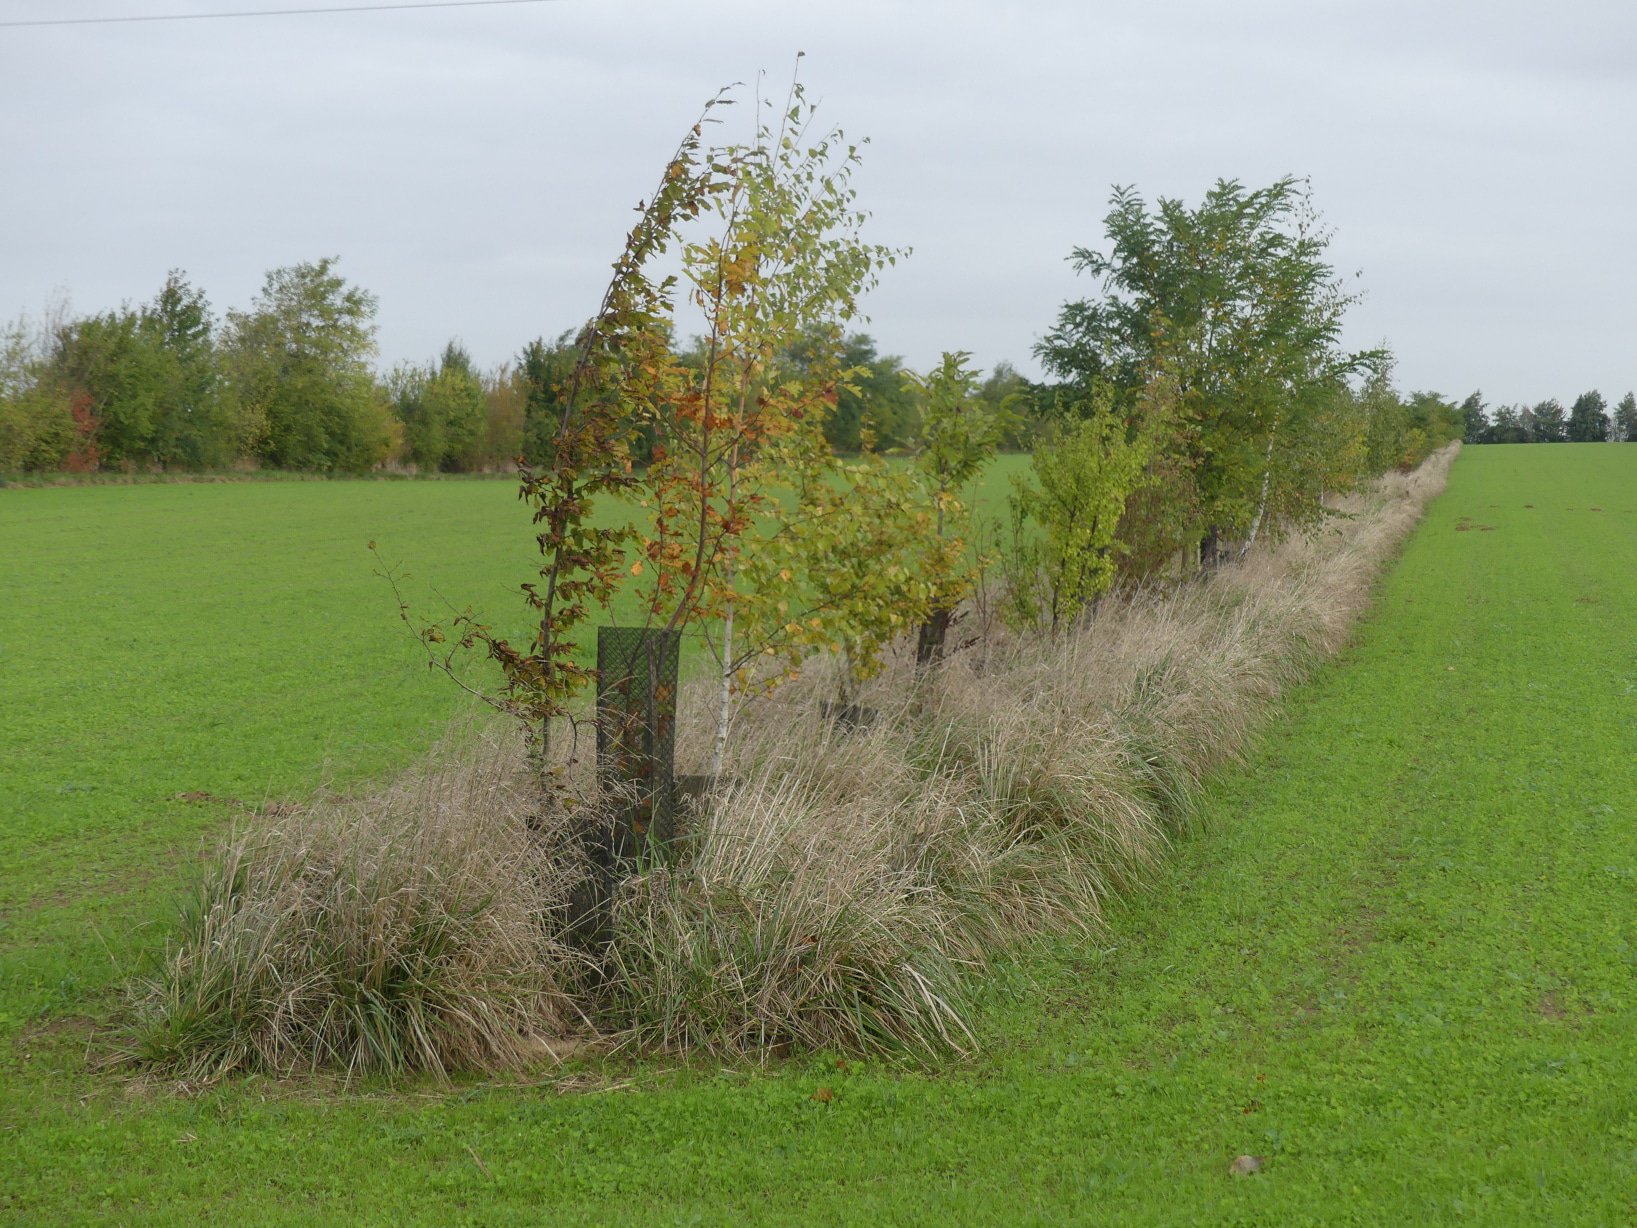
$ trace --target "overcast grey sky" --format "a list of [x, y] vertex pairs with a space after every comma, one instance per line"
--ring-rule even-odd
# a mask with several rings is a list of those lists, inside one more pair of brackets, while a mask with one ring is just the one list
[[[1392, 347], [1400, 387], [1526, 402], [1599, 388], [1612, 399], [1637, 384], [1637, 13], [1634, 0], [1342, 0], [1180, 0], [1165, 5], [866, 0], [559, 0], [519, 6], [0, 30], [0, 316], [34, 313], [60, 291], [83, 313], [152, 298], [170, 267], [184, 268], [218, 310], [247, 306], [269, 268], [339, 254], [342, 274], [378, 295], [382, 363], [429, 359], [455, 334], [485, 367], [510, 358], [529, 338], [571, 327], [592, 312], [635, 205], [708, 95], [761, 69], [781, 88], [798, 53], [822, 118], [872, 140], [857, 182], [874, 241], [915, 248], [868, 300], [868, 332], [919, 369], [956, 347], [1036, 373], [1031, 347], [1065, 300], [1093, 290], [1064, 261], [1074, 245], [1099, 246], [1111, 184], [1194, 201], [1220, 176], [1260, 187], [1286, 173], [1310, 176], [1316, 203], [1335, 232], [1332, 260], [1367, 297], [1350, 313], [1348, 343]], [[0, 0], [0, 20], [304, 7], [330, 0]]]

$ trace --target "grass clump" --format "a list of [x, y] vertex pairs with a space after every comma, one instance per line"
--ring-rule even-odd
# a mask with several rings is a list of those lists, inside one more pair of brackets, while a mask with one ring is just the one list
[[645, 1049], [767, 1052], [789, 1044], [852, 1051], [959, 1047], [966, 1031], [952, 1002], [961, 981], [952, 962], [959, 944], [918, 860], [926, 841], [900, 811], [874, 813], [838, 805], [799, 773], [732, 789], [706, 814], [685, 861], [628, 879], [616, 900], [603, 1018]]
[[[624, 867], [593, 950], [564, 941], [564, 921], [590, 873], [576, 829], [597, 811], [588, 763], [563, 765], [581, 805], [538, 815], [522, 751], [495, 749], [481, 765], [459, 760], [363, 802], [328, 806], [234, 839], [207, 872], [160, 974], [149, 983], [137, 1050], [144, 1059], [208, 1075], [247, 1067], [394, 1071], [513, 1068], [530, 1060], [532, 1036], [589, 1028], [642, 1050], [764, 1056], [795, 1048], [937, 1056], [972, 1048], [967, 994], [989, 963], [1032, 933], [1098, 930], [1110, 896], [1139, 888], [1188, 821], [1203, 780], [1244, 755], [1275, 699], [1342, 643], [1382, 564], [1444, 482], [1449, 450], [1411, 476], [1390, 475], [1316, 534], [1261, 551], [1205, 583], [1104, 599], [1094, 618], [1056, 637], [1013, 635], [977, 616], [971, 642], [924, 678], [904, 650], [856, 698], [877, 715], [865, 731], [840, 732], [820, 716], [836, 685], [825, 664], [742, 712], [720, 789], [696, 812], [668, 860]], [[703, 769], [710, 694], [684, 686], [679, 770]]]
[[512, 1069], [528, 1061], [536, 1034], [560, 1035], [576, 1022], [577, 956], [558, 937], [560, 880], [571, 872], [572, 849], [549, 850], [525, 823], [529, 798], [491, 753], [477, 768], [421, 774], [363, 801], [325, 800], [304, 811], [237, 831], [199, 874], [182, 904], [179, 932], [142, 990], [142, 1007], [131, 1044], [131, 1056], [195, 1077], [212, 1077], [247, 1068], [285, 1073], [329, 1068], [354, 1073]]

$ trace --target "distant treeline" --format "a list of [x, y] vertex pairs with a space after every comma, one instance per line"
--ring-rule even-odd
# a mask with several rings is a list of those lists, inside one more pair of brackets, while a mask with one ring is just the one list
[[[519, 454], [538, 460], [561, 411], [556, 394], [577, 355], [574, 332], [528, 342], [512, 362], [485, 372], [455, 340], [434, 361], [376, 370], [376, 296], [345, 281], [328, 258], [271, 271], [248, 311], [230, 310], [218, 321], [204, 293], [174, 270], [151, 302], [94, 315], [13, 321], [0, 336], [0, 472], [223, 471], [238, 468], [353, 474], [388, 468], [457, 473], [509, 470]], [[855, 372], [839, 393], [825, 432], [837, 451], [856, 452], [867, 443], [882, 450], [911, 449], [919, 437], [922, 397], [899, 358], [880, 354], [869, 335], [849, 335], [844, 360]], [[1004, 362], [981, 385], [978, 396], [990, 403], [1034, 404], [1038, 390]], [[1003, 447], [1025, 449], [1037, 424], [1028, 412], [1013, 416]], [[788, 358], [800, 364], [800, 346]]]
[[1489, 409], [1477, 391], [1462, 403], [1461, 410], [1464, 420], [1464, 442], [1472, 443], [1637, 442], [1637, 396], [1628, 391], [1611, 412], [1603, 395], [1595, 390], [1578, 395], [1567, 412], [1559, 401], [1551, 398], [1534, 405], [1499, 405]]
[[[204, 292], [175, 270], [150, 302], [83, 317], [59, 311], [37, 320], [20, 317], [0, 331], [0, 473], [209, 472], [257, 469], [356, 475], [381, 470], [447, 473], [509, 472], [519, 454], [535, 462], [543, 456], [562, 410], [558, 394], [577, 357], [575, 332], [529, 341], [511, 362], [483, 371], [454, 339], [434, 361], [376, 368], [376, 297], [336, 272], [336, 257], [272, 270], [248, 310], [229, 310], [218, 320]], [[1469, 442], [1498, 442], [1609, 436], [1579, 434], [1588, 396], [1608, 423], [1597, 393], [1578, 399], [1567, 423], [1555, 401], [1531, 409], [1500, 407], [1490, 421], [1476, 393], [1460, 408], [1435, 393], [1398, 394], [1382, 371], [1353, 386], [1332, 381], [1333, 415], [1355, 419], [1360, 472], [1412, 464], [1465, 424]], [[899, 357], [881, 354], [870, 335], [846, 336], [844, 361], [854, 374], [840, 387], [824, 433], [838, 453], [914, 451], [921, 445], [926, 393]], [[1062, 320], [1036, 351], [1057, 381], [1035, 384], [1003, 361], [978, 384], [976, 402], [1003, 422], [1002, 449], [1028, 451], [1088, 378], [1122, 380], [1064, 343]], [[1614, 414], [1616, 438], [1633, 437], [1632, 397], [1628, 395]], [[680, 362], [704, 361], [696, 339], [677, 349]], [[797, 342], [783, 360], [800, 369], [804, 348]]]

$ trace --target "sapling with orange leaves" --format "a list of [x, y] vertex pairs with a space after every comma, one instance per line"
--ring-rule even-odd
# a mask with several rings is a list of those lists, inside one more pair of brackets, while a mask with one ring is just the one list
[[[549, 785], [548, 755], [553, 723], [568, 715], [571, 703], [593, 677], [582, 661], [579, 633], [595, 607], [607, 607], [622, 580], [627, 547], [636, 534], [629, 525], [594, 525], [591, 514], [600, 499], [629, 497], [641, 483], [632, 450], [672, 383], [668, 322], [674, 311], [675, 276], [655, 276], [653, 263], [675, 244], [681, 227], [707, 209], [728, 184], [703, 147], [703, 128], [712, 108], [728, 100], [718, 94], [679, 144], [650, 199], [641, 205], [596, 315], [580, 334], [576, 360], [557, 396], [561, 407], [554, 431], [541, 441], [539, 460], [518, 459], [521, 500], [529, 505], [541, 560], [537, 578], [520, 586], [535, 619], [532, 640], [520, 646], [497, 634], [468, 607], [444, 624], [418, 621], [399, 594], [400, 614], [425, 648], [429, 662], [479, 699], [521, 721]], [[467, 682], [455, 665], [461, 652], [480, 645], [504, 676], [499, 694]], [[383, 569], [397, 594], [397, 573]]]
[[[642, 577], [651, 624], [669, 629], [692, 625], [703, 629], [720, 680], [711, 771], [719, 771], [738, 693], [788, 677], [792, 661], [815, 646], [832, 646], [862, 633], [861, 600], [847, 584], [833, 584], [842, 521], [857, 512], [838, 503], [837, 488], [873, 498], [874, 488], [837, 463], [822, 433], [842, 378], [842, 327], [857, 315], [859, 298], [900, 253], [859, 238], [864, 217], [850, 183], [860, 152], [838, 128], [811, 137], [814, 109], [795, 82], [775, 125], [759, 115], [754, 141], [713, 151], [708, 161], [717, 189], [702, 198], [701, 234], [681, 246], [682, 281], [701, 332], [690, 360], [655, 369], [656, 441], [643, 474], [642, 501], [652, 517], [630, 571]], [[806, 342], [799, 367], [786, 359], [798, 337]]]

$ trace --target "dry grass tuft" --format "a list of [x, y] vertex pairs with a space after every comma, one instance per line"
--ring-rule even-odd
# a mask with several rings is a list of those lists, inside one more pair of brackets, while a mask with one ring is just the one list
[[[584, 1020], [637, 1048], [767, 1056], [792, 1046], [934, 1056], [971, 1047], [963, 994], [990, 960], [1031, 932], [1096, 929], [1109, 896], [1139, 887], [1187, 821], [1203, 779], [1241, 758], [1278, 697], [1342, 645], [1382, 566], [1444, 483], [1454, 447], [1407, 476], [1389, 475], [1315, 534], [1266, 548], [1204, 583], [1104, 600], [1094, 619], [1056, 642], [986, 627], [928, 678], [917, 679], [904, 652], [858, 698], [878, 714], [867, 731], [839, 733], [818, 715], [836, 680], [827, 664], [742, 713], [722, 787], [695, 816], [669, 862], [632, 868], [615, 889], [595, 967], [561, 938], [566, 907], [587, 874], [567, 815], [525, 817], [534, 803], [521, 754], [498, 752], [411, 780], [364, 804], [328, 808], [236, 837], [206, 876], [162, 972], [149, 986], [138, 1054], [163, 1066], [206, 1075], [242, 1068], [380, 1070], [507, 1069], [529, 1060], [531, 1032], [565, 1036]], [[706, 688], [684, 688], [679, 769], [700, 771], [710, 698]], [[570, 777], [591, 790], [583, 762]]]
[[851, 1050], [959, 1047], [965, 1030], [950, 1000], [961, 980], [952, 967], [947, 919], [920, 863], [926, 840], [905, 811], [850, 810], [829, 801], [812, 780], [798, 772], [741, 785], [720, 798], [700, 825], [687, 861], [629, 879], [616, 898], [604, 1018], [645, 1048], [767, 1052], [789, 1043]]
[[559, 1036], [582, 1025], [577, 1005], [582, 962], [557, 936], [563, 881], [574, 873], [572, 856], [541, 854], [549, 845], [526, 824], [531, 802], [509, 756], [489, 746], [462, 767], [415, 775], [362, 802], [325, 801], [302, 813], [236, 832], [199, 876], [182, 903], [179, 931], [155, 973], [142, 984], [130, 1055], [185, 1077], [208, 1078], [248, 1068], [287, 1073], [328, 1068], [349, 1073], [518, 1069], [537, 1051], [532, 1035]]

